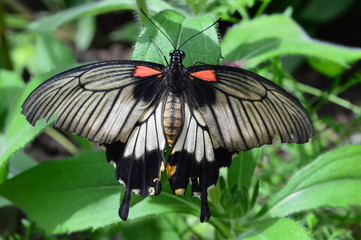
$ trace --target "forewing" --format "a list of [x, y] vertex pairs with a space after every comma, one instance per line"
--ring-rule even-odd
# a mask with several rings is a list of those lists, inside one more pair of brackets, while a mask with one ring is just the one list
[[166, 139], [164, 133], [161, 119], [163, 106], [163, 101], [160, 101], [160, 104], [154, 104], [147, 109], [137, 122], [128, 137], [120, 141], [105, 145], [106, 149], [106, 155], [109, 162], [113, 163], [116, 169], [116, 177], [119, 182], [125, 185], [127, 191], [123, 199], [119, 212], [120, 217], [124, 220], [127, 218], [129, 209], [130, 193], [134, 192], [144, 197], [150, 194], [158, 195], [161, 190], [161, 185], [160, 181], [161, 173], [164, 169], [165, 164], [164, 152], [166, 148]]
[[108, 61], [88, 65], [73, 69], [57, 75], [46, 81], [33, 91], [22, 105], [22, 112], [33, 126], [37, 120], [43, 118], [47, 121], [54, 115], [56, 115], [56, 121], [54, 126], [79, 135], [95, 142], [111, 143], [127, 135], [142, 114], [158, 95], [162, 88], [160, 84], [162, 77], [161, 72], [162, 66], [157, 64], [135, 61]]
[[302, 143], [307, 142], [309, 138], [313, 136], [313, 126], [307, 113], [297, 99], [275, 84], [260, 76], [242, 69], [230, 67], [203, 65], [188, 68], [188, 79], [186, 79], [187, 93], [199, 109], [205, 120], [210, 131], [221, 146], [231, 151], [246, 150], [266, 144], [270, 144], [275, 136], [279, 135], [282, 142], [287, 142]]

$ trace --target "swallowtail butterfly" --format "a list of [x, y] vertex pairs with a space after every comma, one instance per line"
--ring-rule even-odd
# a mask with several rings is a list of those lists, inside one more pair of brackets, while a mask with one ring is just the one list
[[[314, 133], [309, 116], [297, 99], [275, 84], [256, 74], [239, 68], [215, 65], [194, 65], [187, 68], [181, 63], [186, 54], [180, 49], [184, 44], [170, 52], [170, 63], [166, 66], [152, 62], [123, 60], [99, 62], [75, 68], [59, 74], [44, 82], [33, 91], [22, 105], [22, 112], [33, 126], [41, 117], [48, 121], [55, 113], [56, 119], [55, 126], [105, 146], [107, 160], [115, 166], [116, 178], [127, 188], [119, 210], [119, 216], [125, 221], [128, 216], [131, 191], [143, 197], [150, 195], [158, 195], [161, 191], [160, 177], [162, 171], [166, 170], [173, 193], [183, 195], [190, 181], [192, 194], [201, 198], [201, 222], [207, 221], [211, 215], [207, 200], [207, 193], [217, 182], [220, 168], [230, 166], [233, 154], [271, 143], [273, 138], [278, 134], [282, 142], [305, 143]], [[166, 162], [165, 155], [167, 145], [172, 146]], [[169, 38], [157, 27], [170, 42]]]

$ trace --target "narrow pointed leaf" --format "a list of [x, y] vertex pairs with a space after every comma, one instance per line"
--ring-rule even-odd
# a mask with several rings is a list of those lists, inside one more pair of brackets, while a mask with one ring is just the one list
[[292, 177], [282, 190], [273, 196], [262, 210], [260, 214], [268, 213], [271, 217], [285, 216], [296, 212], [323, 207], [340, 207], [345, 208], [351, 205], [361, 205], [361, 146], [345, 146], [322, 155], [311, 163], [300, 170]]
[[125, 10], [129, 10], [134, 9], [134, 5], [131, 1], [123, 0], [108, 0], [104, 1], [99, 1], [88, 3], [83, 4], [63, 11], [43, 18], [28, 25], [28, 29], [32, 31], [36, 31], [47, 32], [56, 30], [60, 26], [65, 23], [83, 16], [87, 16], [96, 15], [113, 11]]

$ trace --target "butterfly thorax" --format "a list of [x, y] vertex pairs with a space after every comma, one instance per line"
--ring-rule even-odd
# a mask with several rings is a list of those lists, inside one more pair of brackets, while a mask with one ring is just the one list
[[170, 55], [170, 59], [171, 59], [170, 65], [174, 65], [174, 66], [176, 65], [181, 66], [183, 65], [182, 62], [183, 58], [184, 60], [185, 54], [183, 51], [179, 50], [172, 50], [169, 55]]
[[168, 90], [169, 91], [177, 94], [182, 92], [184, 88], [184, 73], [186, 69], [182, 63], [182, 61], [185, 56], [184, 52], [179, 50], [174, 50], [170, 52], [170, 60], [171, 58], [170, 64], [166, 67], [165, 72], [166, 86]]

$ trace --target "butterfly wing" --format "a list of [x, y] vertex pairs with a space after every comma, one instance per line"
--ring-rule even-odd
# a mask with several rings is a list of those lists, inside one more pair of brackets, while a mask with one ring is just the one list
[[207, 195], [208, 189], [212, 188], [217, 182], [219, 174], [219, 168], [231, 165], [231, 153], [220, 146], [212, 136], [200, 112], [190, 104], [183, 100], [182, 102], [183, 116], [183, 124], [182, 129], [174, 145], [168, 158], [167, 168], [167, 172], [171, 188], [175, 194], [184, 194], [189, 182], [192, 181], [192, 195], [200, 197], [201, 201], [201, 222], [207, 221], [210, 217], [210, 213], [207, 201]]
[[162, 66], [154, 63], [135, 61], [112, 61], [92, 64], [73, 69], [57, 75], [42, 84], [31, 93], [22, 106], [22, 112], [30, 123], [34, 125], [38, 119], [44, 118], [48, 121], [52, 115], [56, 115], [55, 126], [93, 141], [102, 143], [106, 150], [107, 159], [116, 167], [116, 179], [125, 186], [127, 190], [119, 211], [119, 215], [123, 220], [127, 219], [131, 192], [134, 192], [144, 197], [150, 194], [159, 194], [161, 190], [160, 179], [160, 173], [164, 168], [164, 151], [166, 147], [166, 141], [161, 121], [163, 101], [159, 100], [164, 90], [163, 83]]
[[245, 70], [231, 67], [204, 65], [189, 67], [187, 73], [190, 79], [186, 79], [187, 85], [187, 94], [193, 101], [201, 113], [211, 133], [221, 146], [230, 151], [246, 150], [266, 144], [270, 144], [276, 135], [280, 136], [282, 142], [287, 142], [302, 143], [307, 142], [314, 132], [312, 124], [306, 111], [302, 106], [297, 99], [275, 84], [264, 78], [258, 75]]
[[110, 143], [127, 136], [139, 118], [162, 90], [160, 83], [163, 66], [158, 64], [136, 61], [110, 61], [91, 64], [73, 69], [57, 75], [46, 81], [33, 91], [22, 105], [22, 112], [33, 126], [37, 120], [44, 118], [47, 122], [55, 113], [56, 119], [55, 126], [83, 137], [95, 142]]
[[160, 174], [164, 169], [165, 163], [164, 152], [166, 148], [166, 141], [161, 120], [164, 100], [150, 106], [143, 114], [137, 122], [128, 137], [123, 141], [119, 141], [105, 145], [107, 160], [114, 164], [116, 171], [116, 179], [126, 187], [126, 192], [119, 210], [119, 216], [126, 221], [129, 211], [130, 195], [132, 191], [143, 197], [145, 197], [151, 194], [157, 195], [161, 192]]
[[175, 194], [184, 194], [189, 182], [192, 181], [192, 194], [201, 197], [201, 222], [206, 221], [211, 217], [207, 201], [207, 191], [217, 183], [220, 167], [227, 167], [231, 164], [232, 154], [240, 150], [245, 150], [271, 143], [276, 134], [281, 137], [282, 142], [291, 142], [302, 143], [307, 141], [313, 134], [313, 127], [306, 111], [295, 98], [273, 83], [253, 73], [240, 69], [218, 66], [203, 65], [188, 68], [185, 77], [185, 91], [183, 99], [183, 112], [184, 120], [182, 129], [173, 147], [167, 163], [167, 171], [171, 187]]

